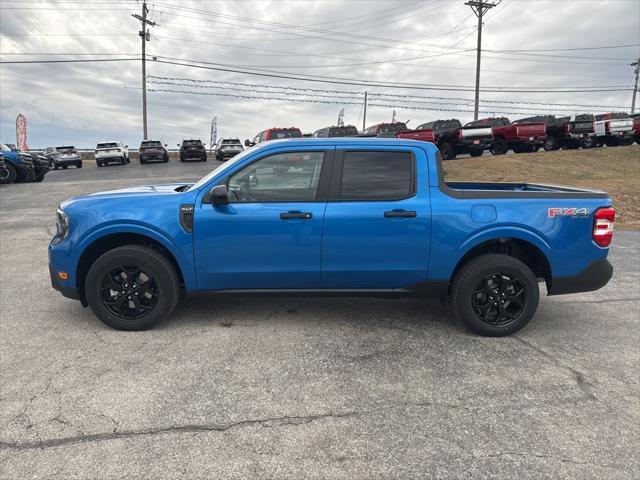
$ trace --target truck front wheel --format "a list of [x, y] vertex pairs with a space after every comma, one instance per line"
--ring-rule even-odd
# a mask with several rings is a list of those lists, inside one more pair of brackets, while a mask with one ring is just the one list
[[509, 148], [507, 142], [503, 139], [499, 138], [494, 141], [492, 146], [490, 150], [493, 155], [502, 155], [507, 153], [508, 149]]
[[15, 167], [9, 163], [5, 163], [5, 168], [0, 171], [0, 184], [11, 184], [16, 180], [17, 174]]
[[547, 151], [554, 151], [559, 149], [560, 145], [559, 141], [556, 137], [548, 136], [545, 141], [543, 145], [544, 150]]
[[526, 264], [515, 258], [499, 254], [487, 254], [475, 258], [464, 265], [455, 276], [451, 289], [452, 302], [456, 315], [470, 331], [483, 336], [507, 336], [523, 328], [531, 319], [536, 311], [539, 299], [539, 291], [536, 277]]
[[179, 277], [171, 262], [162, 254], [148, 247], [136, 245], [127, 245], [108, 251], [94, 261], [89, 270], [85, 282], [85, 293], [88, 304], [94, 313], [102, 322], [115, 329], [135, 331], [152, 328], [168, 317], [176, 306], [179, 296]]
[[446, 160], [452, 160], [456, 158], [456, 153], [454, 147], [449, 142], [445, 141], [441, 143], [440, 142], [439, 149], [440, 151], [443, 159]]

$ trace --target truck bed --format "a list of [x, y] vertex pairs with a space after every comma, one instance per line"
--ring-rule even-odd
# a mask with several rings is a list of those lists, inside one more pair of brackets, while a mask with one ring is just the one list
[[601, 191], [554, 185], [527, 183], [513, 183], [507, 182], [503, 183], [483, 182], [442, 182], [442, 184], [450, 195], [468, 198], [479, 197], [486, 198], [497, 197], [495, 198], [514, 197], [519, 196], [533, 198], [608, 198], [607, 194]]

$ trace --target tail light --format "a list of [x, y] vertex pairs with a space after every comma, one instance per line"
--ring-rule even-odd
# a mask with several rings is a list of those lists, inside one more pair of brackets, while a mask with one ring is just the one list
[[463, 130], [459, 129], [457, 131], [457, 136], [458, 140], [460, 140], [461, 141], [463, 137], [462, 131]]
[[593, 240], [601, 247], [607, 247], [611, 244], [615, 219], [615, 209], [610, 207], [605, 208], [601, 208], [596, 211], [594, 215], [594, 224], [592, 236]]
[[564, 125], [564, 129], [567, 134], [571, 133], [572, 127], [573, 126], [569, 123], [568, 123]]

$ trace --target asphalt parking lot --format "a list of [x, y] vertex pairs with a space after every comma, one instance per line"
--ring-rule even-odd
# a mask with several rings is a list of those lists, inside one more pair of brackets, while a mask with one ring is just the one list
[[108, 329], [77, 302], [64, 298], [50, 287], [47, 266], [47, 245], [53, 233], [57, 203], [73, 195], [145, 183], [198, 179], [219, 163], [210, 161], [205, 164], [130, 165], [50, 172], [43, 183], [10, 185], [0, 187], [0, 301], [0, 476], [8, 479], [41, 478], [586, 478], [628, 479], [640, 477], [640, 238], [638, 232], [616, 232], [611, 257], [616, 270], [610, 285], [597, 292], [559, 297], [542, 297], [539, 312], [529, 326], [510, 338], [480, 338], [467, 332], [438, 301], [406, 300], [263, 298], [182, 300], [170, 320], [151, 332], [121, 332]]

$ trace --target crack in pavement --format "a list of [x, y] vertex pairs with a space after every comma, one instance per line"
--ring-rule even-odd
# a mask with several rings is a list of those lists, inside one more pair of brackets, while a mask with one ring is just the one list
[[582, 372], [568, 365], [562, 363], [553, 356], [530, 342], [518, 336], [513, 335], [512, 338], [520, 342], [544, 357], [552, 361], [555, 365], [564, 369], [570, 372], [574, 378], [578, 387], [588, 399], [601, 403], [604, 403], [593, 393], [592, 389], [593, 385], [588, 381]]
[[231, 429], [256, 425], [264, 427], [273, 427], [297, 425], [302, 425], [328, 418], [347, 418], [363, 415], [370, 412], [349, 411], [342, 413], [331, 413], [302, 416], [290, 416], [272, 417], [260, 419], [244, 420], [228, 424], [218, 425], [206, 425], [192, 424], [172, 426], [162, 428], [142, 430], [118, 431], [107, 433], [99, 433], [57, 438], [33, 442], [18, 442], [0, 441], [0, 450], [5, 449], [21, 450], [26, 449], [45, 449], [70, 444], [84, 443], [142, 436], [150, 436], [162, 434], [179, 433], [223, 432]]

